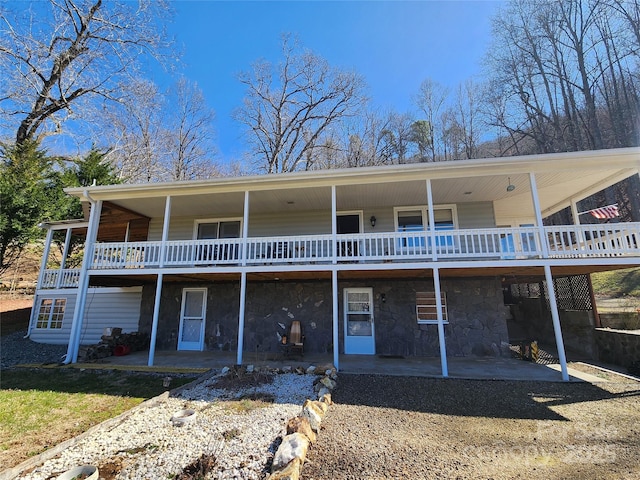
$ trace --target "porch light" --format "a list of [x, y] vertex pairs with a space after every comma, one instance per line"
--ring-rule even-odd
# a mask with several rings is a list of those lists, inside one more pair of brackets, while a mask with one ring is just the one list
[[507, 192], [511, 192], [515, 190], [516, 186], [511, 183], [510, 177], [508, 177], [509, 185], [508, 183], [507, 189], [506, 187]]
[[376, 223], [376, 217], [372, 215], [370, 218], [370, 223], [372, 227], [375, 227]]

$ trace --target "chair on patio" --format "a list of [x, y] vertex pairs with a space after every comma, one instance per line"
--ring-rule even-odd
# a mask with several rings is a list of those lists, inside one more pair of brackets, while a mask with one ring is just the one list
[[304, 356], [304, 337], [301, 331], [301, 325], [299, 321], [292, 321], [289, 331], [289, 333], [286, 337], [286, 341], [283, 344], [283, 349], [285, 357], [288, 357], [293, 355], [297, 355]]

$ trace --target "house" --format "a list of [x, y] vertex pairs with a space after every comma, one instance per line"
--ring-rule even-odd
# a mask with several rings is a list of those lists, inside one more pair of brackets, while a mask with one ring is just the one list
[[[136, 184], [71, 188], [66, 191], [91, 207], [87, 220], [49, 223], [46, 245], [29, 334], [35, 342], [68, 343], [68, 361], [77, 362], [79, 345], [96, 342], [106, 326], [150, 334], [149, 366], [158, 350], [236, 351], [239, 365], [245, 352], [278, 350], [281, 336], [293, 320], [300, 321], [305, 337], [305, 351], [331, 353], [337, 367], [340, 355], [440, 356], [443, 376], [447, 376], [447, 356], [506, 355], [508, 310], [503, 297], [503, 279], [545, 279], [548, 286], [554, 334], [564, 378], [568, 379], [559, 310], [555, 298], [553, 278], [640, 265], [640, 223], [603, 222], [581, 225], [577, 202], [625, 178], [640, 174], [640, 148], [610, 150], [321, 171], [151, 184]], [[81, 233], [86, 239], [82, 268], [65, 268], [71, 235]], [[46, 264], [53, 237], [65, 233], [63, 261], [54, 268]], [[574, 224], [545, 226], [542, 219], [565, 208], [571, 208]]]

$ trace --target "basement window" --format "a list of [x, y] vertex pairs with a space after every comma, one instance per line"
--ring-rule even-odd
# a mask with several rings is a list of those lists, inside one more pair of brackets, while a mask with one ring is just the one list
[[[436, 300], [435, 292], [416, 292], [416, 315], [418, 324], [438, 324]], [[448, 324], [448, 319], [446, 297], [445, 293], [441, 291], [441, 302], [443, 323]]]
[[36, 323], [36, 328], [47, 329], [58, 329], [62, 328], [66, 305], [66, 298], [58, 298], [54, 299], [50, 298], [43, 298], [40, 303]]

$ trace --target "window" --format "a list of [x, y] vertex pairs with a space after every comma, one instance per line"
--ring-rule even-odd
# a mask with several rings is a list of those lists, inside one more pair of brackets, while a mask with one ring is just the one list
[[49, 298], [45, 298], [41, 300], [36, 321], [36, 328], [41, 328], [58, 329], [62, 328], [66, 304], [66, 298], [59, 298], [55, 299]]
[[[429, 231], [429, 215], [427, 206], [417, 206], [415, 207], [398, 207], [394, 209], [396, 226], [396, 231], [400, 233], [407, 233]], [[455, 230], [457, 223], [457, 213], [455, 205], [444, 205], [440, 206], [434, 206], [435, 231], [442, 231]], [[399, 246], [403, 248], [425, 247], [425, 236], [416, 236], [408, 235], [399, 239]], [[453, 236], [447, 235], [439, 235], [436, 239], [436, 245], [440, 247], [445, 246], [453, 246]]]
[[196, 221], [195, 232], [195, 239], [217, 239], [240, 238], [241, 228], [241, 224], [240, 220], [218, 221], [213, 221], [204, 220], [200, 221]]
[[[437, 324], [437, 309], [435, 292], [416, 292], [416, 315], [418, 324]], [[441, 291], [441, 300], [443, 323], [448, 323], [448, 319], [446, 298], [446, 294]]]

